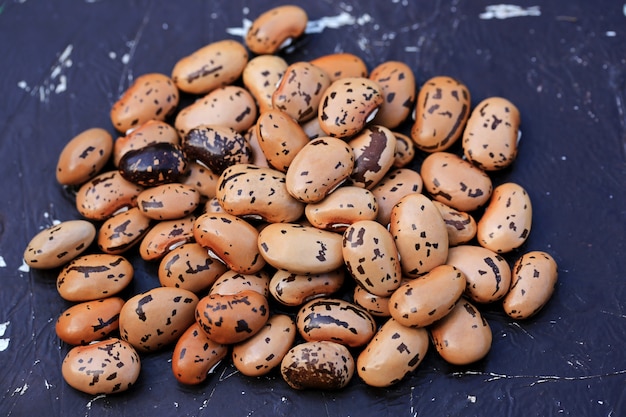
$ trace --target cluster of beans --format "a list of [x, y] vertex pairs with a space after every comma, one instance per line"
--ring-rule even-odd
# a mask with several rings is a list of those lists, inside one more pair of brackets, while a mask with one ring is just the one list
[[[471, 111], [469, 90], [462, 82], [445, 76], [433, 77], [418, 88], [411, 68], [399, 61], [384, 62], [370, 72], [360, 57], [342, 52], [303, 62], [288, 63], [275, 53], [290, 40], [303, 35], [308, 15], [297, 6], [282, 6], [262, 14], [253, 23], [243, 44], [232, 40], [216, 41], [177, 61], [171, 76], [155, 73], [140, 75], [111, 109], [111, 123], [123, 135], [114, 141], [106, 129], [94, 128], [80, 133], [67, 144], [58, 160], [57, 181], [76, 190], [76, 207], [83, 219], [63, 222], [35, 235], [23, 255], [31, 268], [60, 268], [57, 281], [59, 295], [75, 304], [59, 316], [55, 328], [60, 339], [73, 346], [62, 364], [63, 375], [68, 384], [86, 393], [118, 393], [132, 386], [140, 374], [140, 356], [173, 346], [172, 367], [173, 376], [183, 384], [201, 384], [214, 366], [229, 356], [242, 375], [261, 376], [276, 368], [292, 388], [340, 389], [356, 374], [368, 385], [382, 387], [397, 383], [417, 368], [431, 345], [449, 363], [462, 365], [481, 360], [491, 348], [492, 332], [476, 305], [498, 302], [513, 319], [526, 319], [541, 309], [551, 295], [558, 275], [555, 260], [543, 251], [524, 252], [512, 265], [502, 255], [521, 247], [531, 231], [532, 209], [528, 194], [521, 185], [509, 182], [493, 188], [489, 173], [512, 165], [517, 153], [520, 118], [517, 108], [505, 98], [487, 97]], [[133, 280], [134, 268], [125, 255], [135, 249], [143, 261], [157, 263], [160, 286], [125, 300], [118, 295]], [[179, 93], [198, 96], [196, 102], [179, 109]], [[425, 156], [419, 172], [407, 167], [418, 152]], [[395, 131], [413, 115], [410, 136]], [[446, 151], [460, 140], [464, 157]], [[97, 253], [84, 253], [95, 242]]]

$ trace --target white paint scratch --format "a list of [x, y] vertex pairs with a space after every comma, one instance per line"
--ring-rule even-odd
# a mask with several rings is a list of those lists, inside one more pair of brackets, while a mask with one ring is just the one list
[[21, 387], [17, 388], [14, 390], [12, 395], [19, 394], [20, 396], [24, 395], [27, 390], [28, 390], [29, 386], [27, 383], [23, 383], [25, 384]]
[[480, 14], [479, 17], [486, 20], [491, 19], [504, 19], [516, 17], [537, 16], [541, 16], [540, 7], [538, 6], [531, 6], [527, 8], [524, 8], [520, 6], [509, 4], [498, 4], [496, 5], [490, 5], [485, 7], [485, 12]]
[[23, 272], [28, 272], [30, 271], [30, 267], [26, 263], [24, 259], [22, 260], [22, 264], [18, 269], [18, 271]]
[[[4, 338], [0, 339], [0, 352], [7, 350], [10, 342], [10, 338]], [[3, 323], [0, 323], [0, 336], [4, 336], [7, 329], [11, 321], [7, 321]]]
[[73, 45], [69, 43], [59, 55], [53, 66], [52, 66], [48, 75], [40, 85], [30, 86], [26, 80], [22, 80], [18, 81], [17, 86], [28, 93], [32, 96], [38, 96], [40, 101], [45, 103], [49, 102], [51, 93], [60, 94], [67, 90], [67, 77], [64, 72], [73, 65], [71, 58], [71, 54], [73, 50]]
[[625, 17], [626, 15], [626, 2], [623, 6], [622, 11]]
[[106, 395], [104, 394], [102, 394], [95, 397], [86, 404], [86, 408], [89, 409], [91, 409], [93, 402], [97, 401], [98, 400], [104, 398], [106, 398]]

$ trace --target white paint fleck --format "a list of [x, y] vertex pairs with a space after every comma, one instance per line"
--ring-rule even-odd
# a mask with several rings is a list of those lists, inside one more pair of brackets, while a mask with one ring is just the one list
[[111, 50], [108, 54], [108, 56], [111, 60], [115, 60], [117, 57], [117, 56], [116, 52], [112, 51]]
[[65, 75], [61, 75], [59, 79], [59, 84], [55, 87], [54, 92], [57, 94], [66, 91], [67, 87], [67, 79]]
[[516, 17], [537, 16], [541, 15], [540, 6], [531, 6], [527, 8], [524, 8], [520, 6], [509, 4], [497, 4], [486, 6], [485, 11], [479, 15], [480, 18], [485, 20], [492, 19], [504, 19]]
[[3, 257], [0, 254], [0, 267], [5, 267], [7, 266], [5, 261]]
[[564, 154], [563, 156], [562, 154], [561, 159], [563, 161], [567, 160], [567, 158]]
[[19, 394], [20, 396], [24, 395], [27, 390], [28, 390], [29, 386], [27, 383], [23, 383], [25, 384], [21, 387], [15, 389], [12, 395]]
[[418, 52], [419, 50], [417, 46], [407, 46], [404, 48], [405, 52]]
[[477, 397], [473, 395], [468, 395], [467, 398], [470, 403], [476, 403]]
[[64, 72], [66, 69], [72, 67], [73, 63], [70, 57], [73, 50], [73, 45], [69, 43], [59, 55], [55, 63], [50, 69], [48, 76], [46, 76], [41, 84], [30, 87], [25, 79], [18, 82], [17, 87], [25, 91], [29, 92], [31, 96], [38, 96], [41, 102], [48, 102], [50, 97], [51, 93], [59, 94], [67, 90], [67, 78]]
[[46, 389], [50, 390], [48, 389], [52, 388], [52, 384], [51, 384], [46, 380], [48, 379], [44, 379], [44, 382]]
[[623, 6], [622, 11], [625, 17], [626, 15], [626, 2]]
[[[7, 350], [10, 342], [10, 338], [4, 338], [0, 339], [0, 352]], [[0, 323], [0, 336], [4, 336], [5, 333], [11, 321], [7, 321], [3, 323]]]
[[616, 32], [614, 31], [606, 31], [605, 34], [607, 37], [614, 37], [616, 36]]
[[244, 18], [242, 22], [242, 27], [235, 27], [227, 28], [226, 31], [229, 34], [235, 36], [245, 37], [249, 29], [252, 24], [252, 22], [250, 19]]
[[168, 23], [163, 23], [162, 25], [162, 29], [164, 30], [168, 30], [169, 28], [169, 27]]
[[306, 28], [305, 33], [320, 33], [327, 28], [334, 29], [344, 26], [349, 25], [353, 25], [357, 22], [357, 18], [356, 18], [347, 12], [343, 12], [338, 15], [332, 16], [326, 16], [316, 20], [309, 21]]
[[130, 61], [130, 54], [128, 53], [126, 53], [122, 56], [121, 61], [124, 64], [128, 64]]

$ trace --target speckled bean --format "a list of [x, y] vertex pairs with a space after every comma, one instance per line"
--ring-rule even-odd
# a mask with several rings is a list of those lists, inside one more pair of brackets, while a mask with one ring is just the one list
[[188, 134], [183, 137], [182, 142], [182, 147], [186, 154], [189, 160], [197, 160], [210, 169], [214, 173], [219, 175], [228, 167], [238, 163], [250, 163], [252, 156], [252, 150], [245, 137], [233, 129], [228, 127], [213, 125], [200, 125], [190, 130]]
[[275, 55], [260, 55], [251, 59], [243, 70], [242, 77], [243, 84], [256, 100], [260, 114], [271, 109], [272, 109], [272, 96], [278, 84], [286, 71], [288, 64], [283, 58]]
[[355, 161], [354, 167], [350, 177], [352, 185], [363, 187], [367, 189], [372, 189], [387, 173], [393, 165], [395, 159], [396, 141], [396, 137], [388, 128], [377, 125], [373, 125], [365, 128], [347, 143], [352, 149], [354, 155]]
[[76, 389], [85, 393], [93, 395], [119, 393], [127, 390], [133, 386], [139, 377], [141, 366], [140, 358], [135, 349], [128, 343], [115, 337], [85, 346], [77, 346], [71, 349], [64, 358], [62, 365], [62, 375], [67, 384]]
[[308, 21], [308, 17], [306, 11], [302, 8], [295, 5], [283, 5], [267, 10], [254, 19], [246, 35], [245, 40], [246, 46], [253, 52], [257, 54], [274, 54], [280, 49], [291, 43], [294, 39], [300, 37], [305, 31]]
[[289, 166], [297, 154], [305, 145], [309, 143], [309, 138], [300, 125], [289, 115], [279, 110], [273, 109], [260, 114], [256, 124], [256, 133], [260, 147], [266, 159], [270, 166], [282, 172], [286, 172]]
[[178, 60], [173, 68], [171, 76], [174, 83], [182, 91], [194, 94], [205, 94], [216, 88], [231, 84], [239, 78], [248, 61], [248, 53], [243, 43], [228, 39], [211, 43]]
[[59, 267], [69, 262], [84, 252], [91, 244], [95, 238], [96, 234], [96, 229], [93, 224], [85, 220], [69, 220], [52, 226], [45, 229], [36, 234], [30, 241], [25, 250], [23, 256], [25, 262], [29, 267], [39, 269], [50, 269]]
[[270, 317], [261, 330], [250, 338], [233, 346], [232, 353], [232, 361], [234, 365], [243, 375], [255, 377], [261, 376], [266, 374], [280, 364], [284, 357], [291, 348], [295, 339], [296, 333], [296, 328], [293, 320], [290, 316], [283, 314], [277, 314]]
[[113, 152], [113, 164], [118, 168], [120, 159], [129, 151], [137, 149], [157, 143], [169, 143], [173, 145], [180, 145], [180, 138], [174, 127], [165, 122], [156, 120], [149, 120], [131, 131], [127, 135], [117, 138], [114, 143]]
[[264, 168], [249, 164], [237, 164], [226, 169], [219, 178], [216, 190], [216, 196], [223, 209], [228, 213], [245, 218], [260, 219], [267, 222], [290, 222], [295, 221], [301, 217], [305, 209], [305, 205], [293, 197], [287, 190], [285, 174], [272, 168]]
[[509, 182], [500, 185], [495, 188], [488, 205], [477, 225], [477, 240], [480, 245], [498, 253], [506, 253], [521, 246], [529, 236], [532, 224], [532, 206], [529, 195], [521, 185]]
[[449, 244], [447, 229], [439, 211], [429, 199], [422, 194], [413, 193], [405, 196], [393, 207], [390, 217], [389, 229], [395, 240], [400, 257], [403, 274], [409, 277], [416, 277], [428, 272], [437, 266], [441, 265], [447, 260]]
[[321, 128], [330, 136], [341, 138], [349, 137], [356, 134], [362, 130], [368, 122], [372, 120], [383, 101], [383, 97], [380, 86], [376, 82], [364, 77], [347, 77], [334, 81], [324, 92], [319, 103], [318, 117]]
[[366, 310], [355, 304], [341, 299], [319, 298], [308, 302], [297, 312], [296, 326], [301, 336], [307, 341], [331, 341], [351, 347], [363, 346], [369, 342], [376, 331], [376, 324], [373, 318]]
[[100, 250], [108, 254], [122, 254], [139, 243], [150, 229], [154, 221], [143, 214], [138, 207], [132, 207], [110, 217], [102, 224], [98, 230], [97, 243]]
[[145, 216], [155, 220], [169, 220], [181, 218], [186, 216], [192, 214], [199, 204], [200, 200], [200, 194], [191, 186], [185, 185], [178, 183], [170, 183], [149, 188], [141, 192], [137, 197], [137, 206]]
[[80, 133], [74, 137], [65, 145], [60, 154], [57, 162], [56, 173], [56, 178], [59, 183], [63, 185], [80, 185], [97, 175], [104, 167], [108, 161], [113, 151], [113, 140], [111, 134], [102, 128], [90, 128]]
[[512, 279], [511, 286], [503, 301], [503, 307], [506, 314], [515, 319], [526, 319], [538, 313], [545, 305], [551, 297], [555, 289], [558, 278], [558, 270], [557, 263], [551, 255], [542, 251], [531, 251], [524, 254], [516, 260], [512, 270]]
[[224, 264], [210, 257], [206, 249], [197, 243], [193, 242], [189, 242], [177, 247], [165, 255], [160, 261], [157, 274], [161, 285], [167, 287], [173, 287], [185, 289], [197, 294], [208, 289], [227, 269]]
[[352, 172], [354, 165], [354, 155], [350, 146], [343, 140], [330, 137], [323, 137], [314, 140], [305, 145], [295, 157], [286, 173], [286, 186], [289, 193], [301, 202], [312, 203], [319, 202], [348, 178]]
[[373, 193], [366, 189], [361, 187], [351, 186], [344, 186], [336, 189], [320, 202], [306, 204], [304, 212], [307, 220], [314, 226], [320, 229], [342, 232], [355, 222], [362, 220], [375, 220], [378, 213], [378, 205]]
[[469, 116], [471, 100], [468, 88], [458, 80], [447, 76], [436, 76], [426, 81], [420, 89], [415, 106], [415, 120], [411, 130], [411, 136], [419, 149], [426, 152], [443, 151], [453, 145], [461, 135]]
[[392, 209], [402, 198], [409, 194], [417, 193], [421, 193], [423, 188], [423, 180], [418, 172], [408, 168], [391, 169], [371, 190], [378, 204], [378, 208], [377, 221], [384, 225], [389, 224]]
[[446, 263], [453, 266], [462, 271], [466, 278], [467, 286], [464, 294], [472, 301], [479, 303], [489, 303], [494, 302], [503, 298], [509, 290], [511, 283], [511, 269], [506, 259], [490, 250], [477, 245], [461, 245], [450, 249]]
[[97, 340], [101, 340], [114, 331], [118, 330], [119, 322], [119, 314], [125, 302], [122, 298], [116, 297], [83, 302], [72, 306], [65, 310], [58, 318], [55, 325], [55, 331], [59, 339], [71, 345], [85, 345]]
[[215, 342], [208, 338], [199, 325], [194, 322], [181, 336], [176, 343], [172, 356], [172, 371], [177, 381], [186, 385], [196, 385], [205, 381], [208, 375], [228, 354], [228, 346], [220, 343]]
[[408, 374], [415, 371], [426, 355], [429, 345], [429, 336], [427, 330], [420, 328], [408, 328], [390, 317], [380, 328], [358, 357], [356, 363], [356, 369], [359, 376], [368, 386], [387, 387], [398, 383]]
[[293, 118], [300, 123], [304, 122], [313, 118], [317, 115], [318, 109], [323, 93], [329, 86], [331, 82], [327, 74], [321, 69], [307, 62], [296, 62], [289, 65], [274, 92], [272, 96], [272, 107], [288, 114]]
[[318, 274], [296, 274], [283, 270], [277, 270], [273, 275], [269, 284], [269, 290], [274, 299], [283, 305], [290, 306], [299, 306], [315, 298], [327, 297], [339, 291], [344, 283], [345, 279], [345, 273], [343, 267], [326, 273]]
[[466, 285], [465, 277], [461, 271], [450, 265], [441, 265], [434, 268], [429, 272], [402, 285], [391, 295], [389, 302], [390, 315], [401, 324], [408, 327], [423, 327], [428, 326], [442, 318], [452, 310], [456, 302], [464, 292]]
[[413, 109], [416, 97], [416, 81], [412, 69], [405, 63], [398, 61], [387, 61], [380, 64], [372, 70], [369, 78], [375, 82], [380, 86], [382, 95], [384, 99], [372, 123], [384, 126], [390, 129], [398, 127], [409, 115]]
[[518, 147], [518, 138], [520, 122], [520, 113], [516, 106], [507, 99], [500, 97], [489, 97], [480, 102], [473, 111], [467, 122], [463, 135], [462, 145], [464, 154], [469, 161], [487, 171], [493, 171], [502, 169], [512, 164], [517, 155]]
[[57, 277], [56, 286], [59, 295], [65, 300], [78, 302], [94, 300], [108, 297], [118, 294], [130, 284], [134, 276], [134, 268], [130, 261], [121, 256], [106, 254], [86, 254], [76, 258], [62, 268]]
[[227, 344], [239, 343], [253, 336], [262, 329], [269, 317], [269, 308], [267, 298], [255, 291], [246, 290], [233, 295], [211, 294], [203, 297], [198, 304], [195, 313], [196, 321], [208, 338], [218, 343]]
[[265, 227], [258, 235], [258, 247], [261, 254], [267, 263], [279, 269], [283, 269], [296, 274], [318, 274], [333, 271], [343, 265], [343, 259], [341, 253], [341, 245], [342, 235], [335, 233], [318, 229], [314, 227], [291, 223], [274, 223]]
[[194, 293], [180, 288], [168, 287], [156, 287], [132, 297], [125, 303], [120, 312], [119, 321], [119, 330], [121, 338], [132, 345], [136, 349], [143, 352], [154, 352], [162, 349], [177, 341], [178, 339], [194, 321], [195, 308], [198, 303], [198, 298]]
[[456, 365], [466, 365], [476, 362], [485, 357], [491, 348], [492, 340], [491, 328], [478, 309], [468, 301], [461, 298], [447, 315], [429, 327], [429, 330], [433, 344], [439, 354], [446, 362]]
[[328, 341], [303, 342], [292, 348], [283, 359], [280, 370], [283, 378], [290, 387], [299, 390], [313, 389], [330, 390], [336, 390], [344, 388], [351, 380], [354, 374], [355, 366], [354, 359], [348, 348], [338, 343]]
[[120, 98], [115, 102], [110, 111], [110, 118], [113, 125], [118, 131], [125, 133], [130, 129], [135, 128], [150, 120], [164, 120], [175, 111], [179, 101], [179, 95], [178, 88], [168, 76], [158, 73], [149, 73], [137, 77]]
[[473, 165], [455, 154], [447, 152], [434, 152], [425, 158], [421, 166], [420, 174], [424, 183], [424, 187], [432, 197], [432, 198], [460, 211], [471, 212], [486, 204], [492, 194], [492, 182], [490, 177], [481, 169]]
[[255, 101], [252, 95], [245, 89], [241, 87], [233, 85], [220, 87], [213, 90], [203, 97], [183, 109], [177, 114], [174, 125], [179, 134], [183, 137], [188, 134], [190, 130], [202, 125], [213, 125], [227, 127], [241, 133], [254, 125], [257, 117], [257, 109]]
[[146, 233], [141, 241], [139, 248], [139, 253], [142, 259], [146, 261], [159, 261], [169, 252], [179, 245], [192, 241], [194, 237], [193, 232], [193, 226], [196, 218], [193, 214], [184, 218], [172, 220], [165, 220], [157, 223]]
[[136, 198], [143, 189], [143, 187], [126, 180], [118, 170], [103, 172], [82, 185], [77, 192], [76, 197], [76, 207], [79, 213], [88, 220], [102, 221], [114, 215], [119, 210], [136, 206]]
[[371, 293], [380, 296], [389, 296], [400, 286], [402, 274], [398, 251], [393, 237], [386, 227], [373, 220], [362, 220], [354, 223], [343, 232], [342, 253], [345, 264], [349, 272], [358, 284]]
[[213, 255], [222, 261], [233, 271], [245, 274], [252, 274], [261, 270], [265, 264], [265, 260], [261, 255], [257, 246], [258, 231], [250, 224], [239, 217], [226, 213], [217, 214], [205, 213], [198, 217], [193, 227], [193, 235], [197, 243], [209, 249]]

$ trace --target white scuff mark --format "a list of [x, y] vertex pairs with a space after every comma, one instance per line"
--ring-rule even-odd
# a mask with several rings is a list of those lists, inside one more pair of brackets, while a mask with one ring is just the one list
[[520, 6], [511, 4], [497, 4], [486, 6], [485, 11], [479, 15], [480, 18], [485, 20], [492, 19], [504, 19], [517, 17], [536, 16], [541, 16], [540, 6], [531, 6], [527, 8], [524, 8]]
[[615, 37], [617, 35], [615, 31], [606, 31], [605, 34], [608, 37]]
[[308, 21], [305, 33], [322, 33], [326, 28], [335, 29], [348, 25], [353, 25], [356, 23], [361, 25], [370, 21], [371, 19], [370, 15], [365, 14], [357, 18], [349, 13], [347, 12], [343, 12], [338, 15], [332, 16], [326, 16], [316, 20]]
[[404, 48], [405, 52], [418, 52], [419, 50], [420, 49], [416, 46], [407, 46]]
[[[7, 350], [10, 342], [10, 338], [4, 338], [0, 339], [0, 352]], [[0, 323], [0, 336], [4, 336], [5, 333], [11, 321], [7, 321], [3, 323]]]
[[47, 390], [51, 389], [53, 387], [52, 384], [51, 384], [46, 380], [48, 379], [44, 379], [44, 383]]
[[467, 398], [470, 403], [476, 403], [477, 397], [473, 395], [468, 395]]
[[252, 21], [246, 18], [244, 18], [242, 22], [242, 27], [231, 27], [226, 29], [226, 32], [231, 35], [236, 36], [245, 37], [248, 31], [252, 24]]
[[5, 261], [3, 257], [3, 256], [0, 255], [0, 267], [5, 267], [7, 266]]
[[67, 90], [67, 77], [64, 72], [73, 65], [71, 58], [71, 54], [73, 50], [73, 45], [69, 43], [59, 55], [53, 66], [52, 66], [48, 75], [40, 85], [30, 86], [26, 80], [21, 80], [17, 83], [17, 87], [29, 93], [32, 96], [38, 96], [41, 102], [49, 102], [50, 95], [53, 93], [60, 94]]
[[21, 387], [17, 388], [14, 390], [12, 395], [19, 394], [20, 396], [24, 395], [27, 390], [28, 390], [29, 386], [27, 383], [23, 383], [25, 384]]
[[26, 263], [24, 259], [22, 260], [22, 264], [18, 269], [18, 271], [23, 272], [28, 272], [30, 271], [30, 267]]
[[90, 410], [92, 406], [93, 402], [97, 401], [98, 400], [106, 397], [106, 395], [104, 394], [100, 394], [102, 395], [99, 395], [90, 400], [86, 405], [86, 408]]

